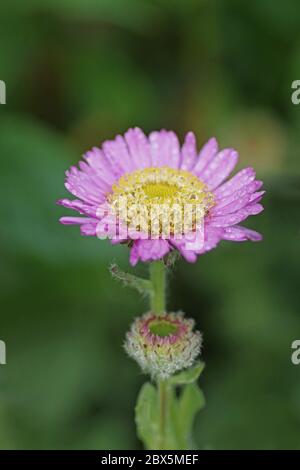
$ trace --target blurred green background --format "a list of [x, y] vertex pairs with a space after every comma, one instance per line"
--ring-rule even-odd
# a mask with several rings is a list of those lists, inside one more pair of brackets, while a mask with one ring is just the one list
[[[194, 129], [200, 145], [214, 134], [223, 146], [234, 146], [240, 151], [240, 166], [255, 166], [267, 189], [264, 214], [246, 221], [249, 227], [264, 232], [264, 241], [258, 244], [222, 242], [218, 249], [200, 258], [194, 266], [180, 261], [170, 278], [169, 307], [175, 309], [181, 308], [196, 319], [198, 327], [204, 332], [204, 359], [207, 365], [200, 381], [207, 399], [207, 407], [199, 414], [195, 427], [195, 439], [199, 448], [220, 449], [281, 449], [300, 448], [300, 368], [291, 364], [291, 342], [300, 338], [299, 272], [300, 252], [300, 168], [298, 151], [300, 142], [300, 108], [291, 104], [291, 82], [300, 78], [300, 1], [238, 0], [7, 0], [1, 3], [0, 30], [0, 77], [7, 85], [7, 105], [0, 105], [1, 297], [0, 338], [7, 343], [7, 365], [0, 366], [0, 449], [133, 449], [142, 447], [135, 436], [133, 409], [138, 390], [145, 379], [122, 349], [123, 338], [132, 319], [148, 308], [144, 301], [112, 280], [106, 268], [114, 260], [124, 269], [128, 269], [128, 252], [126, 247], [111, 247], [109, 243], [80, 236], [78, 227], [62, 227], [57, 219], [68, 211], [55, 206], [55, 200], [66, 195], [63, 185], [65, 169], [76, 162], [85, 150], [137, 124], [147, 132], [163, 127], [174, 129], [182, 138], [187, 130]], [[137, 269], [146, 275], [146, 266]]]

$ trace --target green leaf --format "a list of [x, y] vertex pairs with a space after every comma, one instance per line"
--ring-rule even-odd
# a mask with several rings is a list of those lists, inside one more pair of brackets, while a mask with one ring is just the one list
[[148, 279], [144, 279], [129, 273], [124, 272], [119, 268], [117, 264], [114, 263], [109, 267], [112, 277], [122, 282], [124, 286], [131, 287], [135, 289], [140, 293], [146, 295], [152, 295], [152, 284]]
[[138, 436], [144, 443], [146, 448], [150, 449], [154, 449], [158, 446], [156, 444], [157, 442], [159, 426], [158, 419], [158, 401], [157, 390], [151, 383], [147, 382], [142, 387], [139, 394], [135, 410], [135, 417], [137, 428], [137, 432]]
[[205, 366], [206, 365], [202, 362], [197, 362], [194, 366], [186, 370], [175, 375], [170, 378], [169, 382], [174, 385], [181, 385], [190, 384], [196, 381], [199, 377], [203, 370]]
[[175, 393], [175, 389], [168, 383], [166, 390], [165, 426], [162, 438], [160, 423], [159, 402], [158, 391], [155, 386], [148, 382], [143, 385], [139, 394], [135, 410], [135, 417], [138, 437], [142, 440], [146, 448], [151, 450], [164, 449], [176, 450], [193, 448], [191, 436], [194, 419], [197, 412], [204, 406], [205, 402], [203, 394], [196, 384], [189, 384], [184, 387], [181, 395], [177, 398]]
[[[164, 440], [164, 446], [159, 449], [166, 450], [180, 450], [180, 445], [178, 441], [177, 422], [176, 416], [178, 405], [178, 401], [175, 393], [175, 389], [168, 382], [166, 393], [167, 391], [166, 402], [166, 420]], [[161, 442], [161, 435], [160, 440]]]
[[185, 386], [181, 395], [178, 402], [177, 416], [177, 420], [178, 438], [180, 444], [180, 448], [185, 449], [191, 449], [193, 446], [191, 435], [192, 437], [192, 429], [196, 413], [202, 409], [205, 405], [205, 399], [203, 393], [196, 383], [192, 383]]

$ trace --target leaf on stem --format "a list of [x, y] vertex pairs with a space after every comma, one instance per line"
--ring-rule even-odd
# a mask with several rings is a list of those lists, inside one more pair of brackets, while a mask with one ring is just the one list
[[138, 436], [143, 442], [146, 448], [151, 449], [155, 449], [157, 446], [156, 442], [158, 437], [159, 429], [158, 399], [157, 390], [151, 383], [147, 382], [142, 387], [139, 394], [135, 410], [135, 417], [137, 428], [137, 432]]
[[122, 282], [124, 286], [132, 287], [137, 290], [140, 294], [147, 295], [152, 295], [152, 286], [150, 281], [146, 279], [141, 278], [129, 273], [122, 271], [117, 264], [111, 264], [109, 269], [112, 277]]
[[178, 440], [179, 440], [180, 448], [187, 449], [192, 449], [194, 446], [192, 440], [192, 429], [195, 417], [198, 411], [200, 411], [205, 405], [205, 399], [203, 393], [196, 383], [192, 383], [185, 386], [180, 397], [178, 401], [177, 418]]
[[169, 380], [169, 382], [173, 385], [181, 385], [190, 384], [196, 381], [199, 377], [203, 370], [205, 366], [205, 364], [204, 363], [199, 361], [192, 367], [177, 374], [172, 376]]

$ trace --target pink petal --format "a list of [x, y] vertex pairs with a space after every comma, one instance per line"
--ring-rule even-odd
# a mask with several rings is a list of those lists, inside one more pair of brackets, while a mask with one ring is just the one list
[[81, 234], [85, 236], [96, 236], [97, 234], [97, 224], [83, 224], [82, 226], [81, 224], [80, 230]]
[[233, 241], [244, 241], [248, 240], [253, 241], [261, 241], [263, 237], [262, 236], [262, 235], [255, 231], [248, 229], [244, 227], [234, 226], [230, 227], [226, 227], [224, 230], [223, 239]]
[[221, 241], [223, 233], [223, 228], [219, 228], [213, 227], [209, 225], [205, 225], [205, 238], [203, 247], [200, 253], [198, 254], [202, 254], [212, 250], [212, 249], [216, 248], [220, 241]]
[[93, 222], [96, 220], [91, 218], [77, 217], [63, 217], [59, 219], [60, 223], [64, 224], [65, 225], [79, 225], [87, 223]]
[[191, 169], [194, 165], [196, 160], [197, 154], [196, 142], [196, 138], [193, 132], [188, 132], [185, 137], [185, 139], [181, 152], [182, 158], [181, 169], [187, 171]]
[[210, 215], [214, 217], [216, 216], [229, 214], [237, 211], [247, 205], [256, 203], [260, 201], [265, 192], [266, 191], [254, 192], [256, 188], [260, 187], [261, 182], [255, 181], [244, 187], [232, 194], [230, 196], [219, 201], [217, 201], [217, 205], [213, 207], [210, 211]]
[[172, 239], [171, 242], [173, 246], [175, 246], [185, 259], [190, 262], [195, 262], [197, 258], [197, 255], [200, 255], [215, 248], [218, 244], [221, 241], [224, 229], [220, 228], [213, 227], [208, 224], [205, 224], [204, 231], [204, 240], [201, 241], [201, 244], [198, 249], [190, 249], [190, 240], [184, 237], [181, 239]]
[[154, 131], [150, 133], [149, 138], [151, 153], [152, 166], [157, 167], [162, 166], [168, 164], [161, 157], [160, 146], [161, 148], [162, 135], [162, 131], [158, 132], [159, 131]]
[[178, 139], [175, 133], [170, 131], [162, 130], [158, 132], [156, 130], [149, 135], [149, 139], [151, 150], [152, 166], [156, 167], [167, 166], [174, 168], [179, 168], [181, 156], [180, 155], [180, 147]]
[[104, 200], [105, 194], [105, 189], [100, 179], [96, 179], [90, 176], [86, 173], [79, 170], [73, 166], [66, 173], [65, 188], [72, 194], [88, 203], [95, 204], [100, 203]]
[[165, 240], [161, 239], [156, 240], [152, 240], [146, 239], [148, 240], [135, 240], [130, 253], [130, 262], [133, 266], [136, 265], [139, 260], [143, 261], [143, 262], [156, 260], [160, 259], [168, 253], [170, 249], [169, 243]]
[[238, 158], [238, 153], [233, 149], [224, 149], [215, 156], [211, 161], [199, 175], [199, 178], [206, 183], [209, 189], [212, 190], [221, 184], [229, 175], [232, 171], [236, 165]]
[[96, 217], [97, 215], [97, 206], [90, 205], [85, 203], [80, 200], [70, 200], [66, 198], [57, 201], [57, 204], [61, 206], [75, 210], [82, 214], [84, 214], [89, 216]]
[[219, 208], [217, 206], [212, 209], [210, 213], [213, 217], [226, 215], [229, 214], [236, 212], [244, 207], [248, 204], [249, 204], [250, 199], [250, 195], [247, 194], [243, 196], [237, 199], [236, 199], [229, 204], [223, 207]]
[[253, 168], [249, 167], [244, 169], [240, 171], [229, 180], [215, 190], [215, 194], [217, 198], [221, 198], [229, 196], [234, 192], [255, 180], [255, 173]]
[[151, 166], [151, 159], [150, 146], [148, 140], [142, 130], [136, 127], [136, 128], [128, 130], [125, 134], [125, 139], [128, 146], [129, 152], [136, 168], [145, 168]]
[[232, 214], [221, 216], [212, 217], [210, 221], [210, 225], [214, 227], [225, 227], [229, 226], [234, 225], [244, 220], [251, 215], [256, 215], [263, 211], [263, 206], [260, 204], [252, 204], [243, 208]]
[[211, 138], [203, 147], [200, 152], [199, 155], [198, 159], [195, 165], [192, 170], [193, 173], [197, 176], [199, 176], [206, 166], [213, 158], [217, 153], [218, 151], [218, 144], [216, 139], [215, 138]]
[[211, 211], [211, 213], [213, 213], [221, 208], [226, 206], [239, 199], [244, 197], [246, 195], [250, 195], [256, 191], [262, 186], [262, 182], [260, 181], [254, 181], [244, 186], [226, 197], [217, 199], [216, 205]]
[[172, 239], [171, 243], [179, 252], [185, 259], [187, 261], [191, 263], [192, 263], [196, 262], [197, 258], [197, 255], [194, 250], [190, 250], [186, 249], [186, 243], [184, 239], [181, 240], [177, 239]]
[[266, 191], [258, 191], [260, 192], [255, 192], [255, 193], [251, 195], [250, 200], [251, 203], [255, 203], [259, 202], [262, 198]]
[[118, 135], [115, 140], [106, 141], [103, 145], [103, 149], [111, 165], [115, 166], [119, 168], [119, 174], [129, 172], [135, 170], [135, 164], [133, 159], [131, 155], [129, 154], [127, 144], [122, 136]]
[[235, 227], [238, 228], [243, 231], [247, 238], [247, 239], [255, 242], [256, 241], [260, 241], [264, 238], [263, 237], [260, 233], [253, 230], [249, 229], [245, 227], [241, 227], [237, 226]]
[[94, 147], [83, 155], [85, 159], [98, 178], [109, 187], [115, 182], [116, 176], [116, 170], [112, 168], [112, 167], [105, 157], [103, 151], [96, 147]]

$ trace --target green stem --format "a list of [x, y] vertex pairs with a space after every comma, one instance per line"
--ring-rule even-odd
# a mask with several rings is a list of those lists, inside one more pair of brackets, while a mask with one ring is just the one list
[[165, 312], [166, 307], [165, 303], [166, 275], [166, 267], [162, 261], [155, 261], [150, 264], [150, 280], [152, 284], [152, 289], [153, 289], [150, 302], [150, 307], [152, 312], [158, 315]]
[[164, 450], [167, 448], [166, 445], [166, 432], [167, 412], [167, 408], [168, 384], [166, 380], [160, 380], [158, 382], [159, 404], [159, 449], [157, 450]]
[[[166, 285], [166, 267], [162, 261], [155, 261], [150, 264], [150, 279], [152, 286], [152, 294], [150, 298], [150, 305], [151, 311], [157, 315], [165, 313], [166, 309], [166, 301], [165, 297]], [[162, 450], [166, 449], [166, 428], [168, 404], [168, 382], [165, 380], [158, 380], [157, 384], [158, 388], [159, 402], [159, 440], [158, 438], [159, 446], [158, 450]]]

